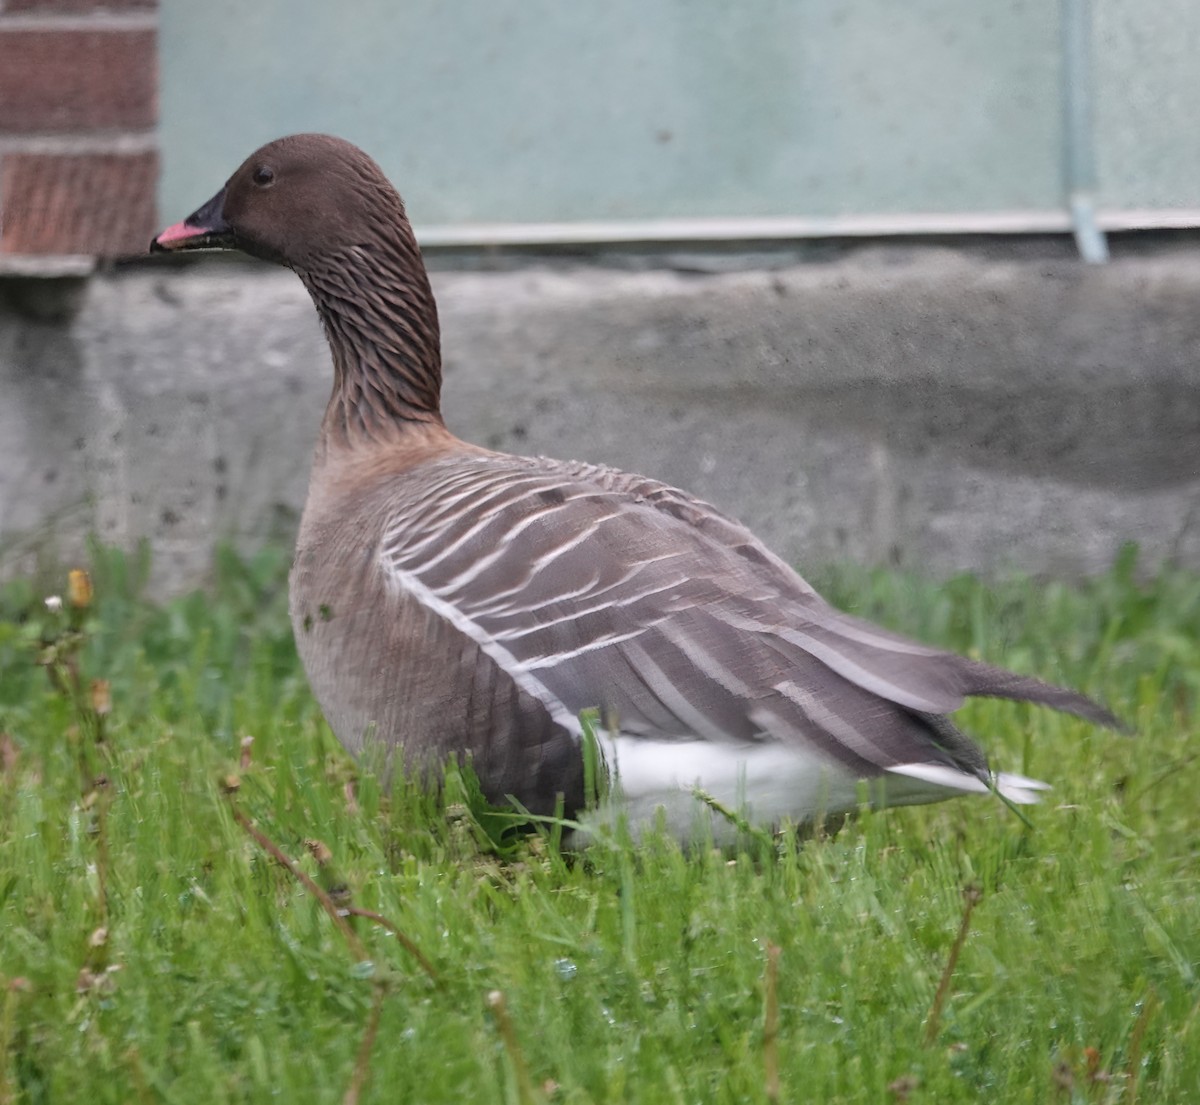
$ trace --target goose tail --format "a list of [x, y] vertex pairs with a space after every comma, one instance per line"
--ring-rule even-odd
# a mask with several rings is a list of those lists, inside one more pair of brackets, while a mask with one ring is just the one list
[[1083, 694], [1028, 676], [1022, 675], [979, 661], [958, 657], [964, 693], [972, 696], [995, 697], [1040, 704], [1084, 719], [1096, 724], [1126, 733], [1132, 730], [1108, 709]]

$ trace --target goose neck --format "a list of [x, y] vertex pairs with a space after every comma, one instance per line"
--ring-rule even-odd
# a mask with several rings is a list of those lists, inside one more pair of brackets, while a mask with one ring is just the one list
[[333, 354], [335, 378], [323, 425], [324, 434], [346, 445], [363, 438], [378, 441], [390, 440], [414, 425], [441, 424], [440, 403], [441, 367], [439, 327], [436, 306], [418, 248], [410, 233], [389, 249], [356, 246], [299, 275], [311, 294]]

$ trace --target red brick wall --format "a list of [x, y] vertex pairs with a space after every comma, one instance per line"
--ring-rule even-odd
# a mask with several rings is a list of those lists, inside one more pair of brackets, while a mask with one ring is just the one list
[[37, 259], [43, 271], [54, 272], [56, 259], [110, 257], [143, 252], [156, 228], [155, 195], [157, 180], [157, 0], [0, 0], [0, 273]]

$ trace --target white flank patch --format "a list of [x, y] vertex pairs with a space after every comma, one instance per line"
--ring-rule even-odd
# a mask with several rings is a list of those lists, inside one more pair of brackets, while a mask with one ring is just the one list
[[789, 819], [797, 823], [858, 807], [861, 781], [821, 753], [769, 740], [754, 745], [695, 740], [662, 741], [639, 737], [596, 733], [608, 765], [614, 769], [615, 804], [586, 815], [585, 824], [609, 824], [623, 813], [633, 832], [654, 826], [661, 808], [669, 831], [684, 841], [694, 836], [705, 819], [710, 819], [715, 841], [734, 837], [736, 828], [721, 816], [710, 816], [709, 806], [696, 794], [702, 792], [753, 824], [769, 828]]
[[[815, 750], [773, 741], [750, 745], [687, 739], [672, 741], [596, 733], [606, 761], [614, 769], [614, 801], [584, 816], [586, 827], [610, 826], [623, 815], [634, 835], [655, 825], [661, 809], [666, 829], [681, 840], [694, 839], [706, 822], [716, 843], [731, 841], [737, 834], [737, 826], [711, 810], [700, 795], [708, 796], [751, 824], [768, 829], [789, 821], [797, 824], [855, 810], [865, 798], [875, 808], [935, 802], [968, 792], [989, 793], [987, 785], [976, 777], [941, 764], [899, 765], [883, 776], [864, 780]], [[1011, 801], [1021, 804], [1035, 803], [1047, 784], [1021, 776], [1002, 773], [995, 778], [996, 789]]]

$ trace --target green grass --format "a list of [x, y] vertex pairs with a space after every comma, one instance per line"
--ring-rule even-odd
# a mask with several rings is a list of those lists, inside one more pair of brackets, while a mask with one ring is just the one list
[[[335, 746], [307, 690], [286, 625], [283, 554], [269, 552], [245, 563], [223, 554], [212, 590], [160, 606], [137, 598], [143, 562], [99, 553], [92, 568], [98, 597], [83, 626], [82, 681], [109, 679], [113, 706], [97, 749], [92, 715], [52, 689], [36, 653], [69, 619], [49, 614], [32, 584], [9, 585], [0, 605], [0, 799], [0, 1102], [341, 1102], [375, 1000], [383, 1003], [362, 1101], [769, 1102], [764, 1033], [767, 945], [777, 945], [779, 1100], [794, 1102], [1187, 1102], [1200, 1086], [1200, 811], [1196, 706], [1200, 698], [1200, 577], [1169, 571], [1140, 584], [1129, 556], [1109, 576], [1078, 587], [1017, 581], [989, 587], [963, 577], [938, 585], [890, 573], [843, 572], [818, 580], [835, 602], [902, 630], [1080, 687], [1101, 697], [1136, 725], [1137, 738], [1122, 737], [1046, 711], [981, 701], [959, 715], [1002, 766], [1054, 782], [1051, 800], [1031, 811], [1032, 829], [987, 797], [861, 816], [830, 836], [753, 840], [737, 855], [663, 841], [598, 844], [584, 859], [565, 858], [540, 839], [486, 852], [468, 783], [455, 779], [443, 800], [400, 788], [390, 798]], [[378, 925], [353, 921], [370, 961], [362, 964], [313, 896], [256, 845], [235, 821], [221, 780], [239, 774], [236, 805], [317, 880], [393, 920], [435, 965], [440, 986]], [[965, 888], [981, 890], [931, 1043], [926, 1024], [963, 917]], [[511, 1038], [507, 1044], [490, 992], [502, 991]], [[320, 867], [304, 841], [324, 841], [333, 860]], [[241, 739], [253, 735], [252, 763], [239, 767]]]

